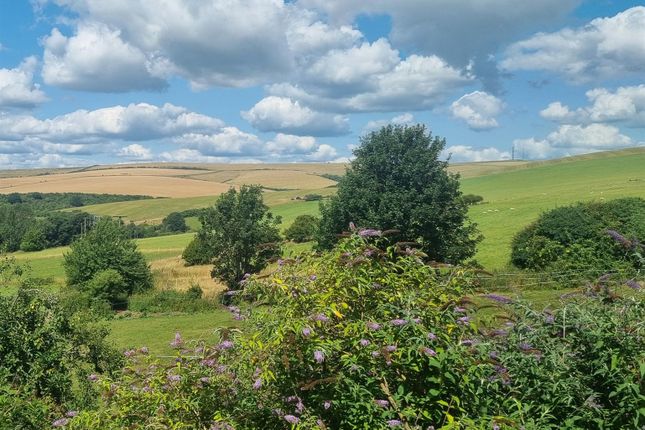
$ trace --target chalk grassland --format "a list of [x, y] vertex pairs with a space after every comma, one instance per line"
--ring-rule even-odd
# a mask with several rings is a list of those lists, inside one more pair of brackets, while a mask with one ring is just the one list
[[489, 269], [501, 268], [507, 264], [510, 254], [510, 245], [514, 235], [545, 211], [579, 201], [600, 201], [629, 196], [645, 197], [645, 150], [632, 150], [622, 152], [598, 154], [551, 162], [535, 163], [530, 167], [496, 174], [462, 180], [462, 188], [464, 192], [484, 196], [485, 203], [471, 207], [470, 213], [472, 220], [477, 223], [485, 237], [484, 241], [479, 244], [477, 258], [479, 262]]

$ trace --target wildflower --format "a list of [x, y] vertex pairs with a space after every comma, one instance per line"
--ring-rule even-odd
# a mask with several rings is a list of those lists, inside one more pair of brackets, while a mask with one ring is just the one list
[[182, 346], [183, 342], [182, 338], [179, 332], [176, 332], [175, 336], [173, 341], [170, 342], [170, 346], [173, 348], [179, 348]]
[[78, 415], [78, 411], [72, 410], [71, 410], [66, 413], [66, 417], [71, 418], [72, 418]]
[[65, 418], [60, 418], [52, 423], [52, 426], [55, 427], [62, 427], [68, 424], [69, 423], [69, 419]]
[[240, 313], [241, 311], [239, 307], [230, 305], [232, 306], [227, 306], [227, 309], [232, 313]]
[[393, 345], [389, 345], [385, 347], [385, 350], [389, 352], [393, 352], [397, 350], [397, 346]]
[[465, 339], [461, 341], [461, 344], [465, 346], [474, 346], [477, 342], [475, 340], [469, 339]]
[[402, 326], [406, 324], [407, 324], [408, 321], [404, 319], [393, 319], [395, 320], [391, 320], [390, 323], [391, 324], [395, 326]]
[[149, 354], [149, 349], [145, 346], [144, 346], [139, 349], [139, 351], [140, 353], [145, 355]]
[[311, 281], [315, 281], [317, 278], [318, 277], [314, 274], [313, 274], [309, 276], [309, 278]]
[[459, 318], [458, 317], [457, 322], [458, 324], [465, 325], [469, 323], [470, 321], [470, 317], [466, 316], [464, 316]]
[[320, 364], [324, 362], [325, 359], [323, 351], [317, 350], [315, 351], [314, 352], [314, 358], [316, 362]]
[[496, 329], [494, 330], [493, 330], [489, 333], [493, 336], [500, 336], [502, 337], [508, 335], [508, 331], [503, 329]]
[[513, 301], [509, 298], [501, 295], [495, 294], [487, 294], [482, 297], [484, 297], [502, 304], [509, 304]]
[[225, 340], [218, 345], [217, 348], [221, 350], [226, 350], [230, 349], [234, 347], [234, 343], [233, 342], [229, 340]]
[[392, 428], [396, 427], [400, 427], [402, 425], [402, 421], [396, 419], [392, 419], [387, 421], [388, 426]]
[[370, 341], [366, 339], [362, 339], [359, 341], [360, 345], [364, 347], [369, 345], [370, 343]]
[[173, 382], [179, 382], [181, 380], [181, 376], [177, 375], [168, 375], [167, 377], [168, 381], [172, 383]]
[[631, 279], [625, 282], [625, 284], [629, 287], [635, 290], [640, 290], [641, 288], [640, 284], [636, 281], [633, 279]]
[[465, 313], [468, 311], [465, 308], [457, 306], [452, 310], [456, 313]]
[[291, 424], [296, 424], [300, 421], [299, 418], [293, 415], [284, 415], [284, 420]]
[[433, 349], [426, 347], [422, 347], [421, 350], [421, 352], [429, 356], [436, 356], [436, 351], [433, 350]]
[[302, 335], [306, 337], [310, 336], [312, 332], [312, 330], [308, 327], [306, 327], [302, 329]]
[[529, 344], [525, 342], [519, 344], [519, 349], [521, 349], [523, 351], [528, 351], [534, 348]]
[[200, 364], [201, 365], [205, 367], [210, 367], [214, 366], [215, 362], [215, 360], [213, 359], [205, 359], [201, 361]]
[[416, 324], [420, 324], [421, 323], [421, 319], [419, 318], [415, 318], [411, 319], [412, 322]]
[[215, 369], [216, 372], [221, 374], [227, 371], [227, 366], [225, 365], [221, 365], [220, 363]]
[[262, 384], [262, 380], [259, 378], [255, 380], [252, 387], [253, 387], [254, 390], [257, 390], [261, 388]]
[[371, 353], [372, 357], [376, 358], [376, 357], [380, 356], [380, 352], [376, 351], [374, 351]]
[[499, 357], [498, 352], [494, 351], [492, 351], [489, 353], [489, 357], [494, 360], [499, 360]]
[[379, 399], [374, 400], [374, 401], [377, 406], [384, 408], [388, 408], [389, 406], [389, 401], [387, 400]]
[[323, 406], [325, 410], [326, 408], [326, 410], [330, 408], [331, 408], [331, 406], [332, 402], [328, 400], [326, 401], [324, 401]]
[[553, 324], [555, 320], [555, 317], [551, 314], [547, 314], [545, 318], [545, 323], [549, 324]]
[[434, 333], [430, 332], [429, 334], [428, 332], [427, 338], [430, 340], [435, 340], [437, 337]]
[[286, 262], [282, 259], [278, 259], [277, 263], [278, 263], [279, 266], [283, 266], [285, 263]]
[[613, 240], [621, 245], [626, 248], [629, 248], [633, 246], [632, 242], [616, 231], [611, 229], [606, 232]]
[[88, 380], [92, 382], [94, 382], [98, 380], [98, 375], [94, 374], [91, 374], [88, 376]]
[[201, 382], [205, 384], [209, 384], [210, 382], [210, 378], [208, 377], [202, 377], [200, 378], [200, 382]]
[[135, 355], [136, 355], [136, 351], [131, 349], [132, 350], [127, 350], [123, 352], [124, 356], [129, 358]]
[[372, 229], [361, 229], [358, 233], [358, 235], [364, 238], [367, 237], [379, 237], [383, 234], [380, 230]]
[[320, 313], [312, 316], [311, 319], [315, 321], [326, 322], [330, 321], [329, 320], [329, 318], [324, 314]]
[[367, 322], [366, 325], [369, 330], [375, 331], [380, 329], [381, 327], [381, 325], [377, 323], [373, 322]]

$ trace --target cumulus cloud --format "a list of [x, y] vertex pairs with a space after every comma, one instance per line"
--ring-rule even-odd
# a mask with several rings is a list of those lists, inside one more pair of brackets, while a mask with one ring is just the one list
[[593, 80], [632, 75], [642, 75], [645, 71], [645, 7], [637, 6], [626, 10], [612, 17], [594, 19], [585, 26], [578, 28], [567, 28], [551, 33], [539, 33], [525, 40], [512, 44], [506, 51], [501, 65], [508, 70], [541, 70], [561, 74], [573, 83], [583, 83]]
[[414, 122], [414, 116], [410, 113], [405, 113], [394, 117], [389, 120], [376, 120], [368, 122], [363, 129], [363, 133], [370, 133], [390, 124], [396, 124], [405, 125], [410, 124]]
[[32, 108], [48, 100], [44, 92], [33, 81], [34, 73], [38, 62], [36, 58], [32, 56], [24, 59], [18, 67], [12, 69], [0, 68], [0, 108]]
[[42, 73], [43, 78], [46, 83], [76, 90], [110, 92], [121, 92], [135, 90], [159, 90], [167, 85], [163, 77], [155, 75], [155, 67], [141, 50], [123, 41], [119, 30], [110, 29], [106, 25], [92, 22], [79, 25], [74, 36], [67, 38], [56, 27], [44, 41], [44, 63]]
[[488, 161], [507, 160], [511, 158], [511, 154], [507, 151], [500, 151], [499, 149], [491, 147], [485, 148], [474, 148], [471, 146], [455, 145], [444, 149], [442, 153], [444, 158], [450, 157], [450, 162], [479, 162]]
[[501, 112], [503, 108], [503, 102], [498, 98], [490, 94], [479, 91], [475, 91], [461, 97], [457, 101], [453, 102], [450, 108], [453, 116], [466, 122], [471, 129], [476, 130], [486, 130], [498, 127], [499, 125], [496, 118]]
[[540, 116], [550, 120], [563, 123], [619, 122], [625, 123], [627, 126], [639, 128], [645, 127], [645, 85], [641, 84], [637, 86], [620, 87], [614, 91], [603, 88], [597, 88], [586, 92], [590, 105], [582, 108], [572, 109], [560, 102], [553, 102], [540, 112]]
[[316, 150], [316, 151], [306, 157], [307, 160], [312, 161], [320, 162], [327, 161], [331, 161], [337, 158], [338, 154], [335, 148], [327, 144], [321, 144]]
[[139, 144], [131, 144], [120, 149], [117, 155], [121, 157], [133, 160], [152, 160], [153, 156], [151, 149], [143, 146]]
[[587, 125], [572, 125], [568, 124], [562, 125], [544, 139], [516, 139], [513, 143], [517, 157], [529, 159], [537, 158], [538, 159], [581, 154], [605, 150], [619, 149], [641, 144], [644, 142], [637, 142], [628, 136], [621, 133], [618, 128], [610, 125], [596, 123]]
[[242, 112], [242, 117], [248, 121], [255, 128], [262, 131], [273, 131], [301, 135], [326, 136], [335, 136], [349, 133], [349, 125], [348, 120], [345, 116], [317, 112], [303, 105], [299, 102], [286, 97], [269, 96], [260, 101], [248, 111]]
[[306, 154], [318, 149], [318, 146], [314, 137], [308, 136], [297, 136], [278, 133], [275, 138], [267, 143], [266, 150], [273, 154]]
[[255, 135], [241, 131], [235, 127], [224, 127], [220, 132], [209, 134], [191, 133], [185, 134], [174, 139], [175, 143], [179, 144], [185, 148], [197, 150], [202, 154], [208, 156], [223, 156], [258, 155], [263, 152], [262, 141]]

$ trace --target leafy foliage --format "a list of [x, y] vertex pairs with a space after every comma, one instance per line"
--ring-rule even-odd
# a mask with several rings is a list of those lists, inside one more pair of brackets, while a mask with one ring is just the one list
[[[213, 261], [212, 277], [223, 280], [231, 289], [239, 289], [239, 282], [246, 273], [255, 273], [265, 268], [270, 259], [280, 255], [280, 237], [278, 227], [280, 219], [272, 216], [262, 199], [261, 187], [243, 185], [239, 191], [231, 189], [219, 197], [213, 206], [200, 217], [202, 227], [184, 255], [192, 261]], [[199, 251], [204, 251], [204, 255], [199, 255]]]
[[[119, 301], [135, 292], [140, 292], [153, 288], [152, 274], [143, 256], [133, 241], [127, 238], [124, 230], [120, 223], [107, 219], [102, 219], [92, 230], [72, 244], [70, 252], [64, 255], [64, 264], [68, 285], [82, 291], [90, 292], [106, 298], [114, 305]], [[120, 278], [116, 277], [110, 280], [110, 276], [119, 274]]]
[[336, 242], [338, 235], [348, 228], [350, 221], [360, 226], [400, 231], [400, 239], [404, 241], [419, 241], [424, 252], [433, 260], [456, 263], [473, 256], [479, 237], [475, 226], [467, 221], [467, 205], [461, 197], [458, 176], [447, 172], [447, 162], [438, 160], [446, 140], [427, 134], [424, 126], [389, 126], [361, 138], [361, 146], [354, 151], [355, 158], [345, 176], [338, 182], [338, 193], [327, 203], [321, 204], [321, 220], [318, 239], [319, 248], [328, 249]]
[[290, 226], [283, 232], [286, 239], [299, 243], [313, 240], [317, 231], [319, 223], [319, 219], [311, 215], [298, 215], [295, 219], [291, 226]]
[[467, 194], [462, 196], [462, 199], [466, 204], [471, 205], [479, 204], [479, 203], [483, 202], [484, 198], [482, 196], [473, 194]]
[[114, 371], [123, 364], [122, 357], [106, 343], [107, 329], [93, 321], [92, 315], [86, 312], [82, 314], [72, 313], [55, 297], [41, 292], [26, 285], [13, 296], [0, 296], [0, 387], [0, 429], [37, 429], [48, 428], [53, 420], [68, 411], [91, 406], [95, 402], [96, 392], [87, 378], [93, 373]]
[[576, 205], [557, 208], [544, 214], [535, 222], [520, 232], [513, 240], [511, 262], [518, 267], [536, 270], [562, 270], [593, 271], [612, 271], [621, 270], [631, 272], [644, 266], [641, 259], [643, 248], [641, 241], [645, 236], [645, 200], [640, 198], [626, 198], [603, 202], [580, 203]]
[[165, 231], [169, 232], [178, 233], [182, 233], [188, 230], [184, 217], [181, 213], [176, 212], [172, 212], [163, 219], [161, 228]]

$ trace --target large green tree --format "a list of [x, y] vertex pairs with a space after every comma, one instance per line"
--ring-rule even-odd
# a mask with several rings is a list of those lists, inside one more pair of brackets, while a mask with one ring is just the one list
[[188, 246], [207, 254], [204, 258], [213, 262], [212, 276], [223, 281], [232, 289], [239, 288], [239, 282], [246, 273], [255, 273], [265, 268], [270, 259], [280, 255], [280, 236], [278, 226], [280, 219], [272, 215], [263, 201], [261, 187], [243, 185], [239, 191], [231, 189], [219, 197], [213, 207], [204, 212], [200, 219], [202, 227], [195, 239], [196, 246], [192, 244]]
[[[114, 305], [118, 305], [127, 298], [130, 294], [147, 290], [153, 288], [153, 278], [149, 267], [134, 241], [128, 238], [125, 230], [119, 222], [109, 219], [101, 219], [89, 232], [72, 243], [70, 252], [64, 255], [64, 265], [68, 285], [110, 302]], [[113, 275], [113, 279], [109, 279], [109, 275]]]
[[321, 204], [321, 219], [318, 237], [318, 246], [323, 249], [332, 247], [336, 242], [339, 234], [347, 230], [350, 222], [362, 227], [399, 231], [397, 239], [405, 241], [418, 241], [427, 255], [433, 260], [456, 263], [473, 256], [480, 236], [475, 225], [469, 222], [467, 216], [468, 206], [461, 197], [459, 176], [447, 171], [448, 163], [439, 159], [441, 152], [445, 146], [445, 139], [434, 136], [422, 125], [408, 126], [390, 125], [361, 138], [361, 144], [354, 152], [355, 157], [346, 174], [338, 183], [338, 192], [329, 202]]

